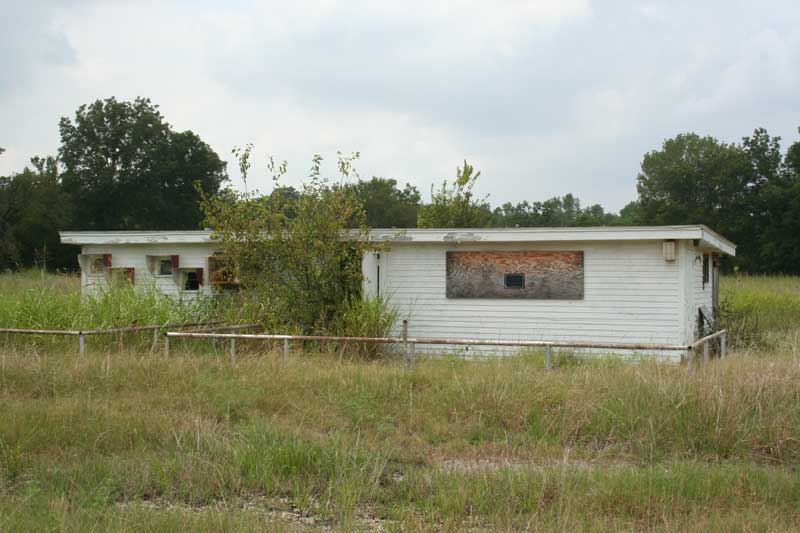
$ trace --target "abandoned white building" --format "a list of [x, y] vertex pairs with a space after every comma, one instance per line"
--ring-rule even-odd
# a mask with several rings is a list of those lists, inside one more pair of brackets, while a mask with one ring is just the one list
[[[432, 338], [476, 338], [517, 340], [582, 341], [617, 343], [687, 344], [698, 337], [701, 319], [713, 321], [719, 299], [718, 266], [721, 255], [735, 255], [735, 245], [703, 225], [684, 226], [484, 229], [465, 230], [445, 229], [372, 230], [371, 239], [383, 246], [363, 258], [364, 296], [382, 295], [411, 323], [412, 336]], [[62, 232], [62, 242], [83, 246], [79, 258], [85, 291], [104, 285], [115, 278], [127, 278], [136, 284], [153, 282], [161, 291], [185, 297], [214, 293], [214, 286], [225, 286], [226, 281], [217, 275], [216, 247], [209, 231], [167, 231], [159, 232]]]
[[161, 292], [190, 300], [202, 294], [212, 295], [214, 285], [226, 283], [217, 277], [218, 265], [215, 255], [219, 247], [211, 240], [211, 231], [120, 231], [98, 232], [89, 231], [85, 232], [60, 232], [62, 243], [81, 245], [81, 251], [77, 259], [81, 269], [82, 289], [86, 292], [92, 292], [105, 287], [116, 280], [125, 279], [136, 285], [145, 286], [152, 284]]

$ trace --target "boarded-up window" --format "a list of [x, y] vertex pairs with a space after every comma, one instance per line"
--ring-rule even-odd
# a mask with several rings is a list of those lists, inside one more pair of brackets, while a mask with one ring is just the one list
[[583, 252], [556, 252], [522, 251], [501, 252], [495, 251], [484, 251], [480, 252], [446, 252], [446, 297], [451, 298], [505, 298], [528, 299], [582, 299], [584, 290], [584, 269]]

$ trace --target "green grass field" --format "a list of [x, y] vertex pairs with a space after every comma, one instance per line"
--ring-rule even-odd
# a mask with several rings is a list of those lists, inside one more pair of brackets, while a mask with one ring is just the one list
[[[550, 372], [543, 371], [541, 353], [480, 362], [423, 358], [410, 370], [397, 360], [362, 361], [340, 356], [340, 352], [295, 355], [287, 362], [267, 347], [246, 349], [236, 361], [179, 343], [169, 359], [135, 348], [120, 351], [116, 344], [91, 350], [86, 356], [29, 341], [0, 340], [0, 477], [0, 530], [450, 530], [601, 530], [788, 531], [800, 528], [800, 340], [800, 284], [796, 278], [740, 278], [724, 280], [727, 320], [740, 332], [732, 357], [699, 367], [691, 376], [682, 365], [575, 360]], [[57, 286], [65, 298], [73, 298], [74, 279], [31, 279], [31, 275], [0, 277], [0, 312], [20, 317], [11, 307], [26, 302], [45, 286]], [[29, 310], [26, 320], [37, 324], [37, 311]]]

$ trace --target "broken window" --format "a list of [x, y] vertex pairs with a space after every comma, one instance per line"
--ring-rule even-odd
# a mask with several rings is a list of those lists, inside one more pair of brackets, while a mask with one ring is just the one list
[[159, 261], [158, 276], [171, 276], [173, 272], [172, 269], [172, 259], [161, 259]]
[[514, 274], [505, 274], [504, 279], [504, 284], [505, 288], [514, 289], [525, 289], [525, 275], [520, 273], [516, 273]]
[[185, 276], [184, 290], [189, 291], [195, 291], [199, 290], [199, 279], [197, 271], [188, 271]]

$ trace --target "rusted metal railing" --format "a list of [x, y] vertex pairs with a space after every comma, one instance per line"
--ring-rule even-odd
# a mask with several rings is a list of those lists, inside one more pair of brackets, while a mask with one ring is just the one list
[[163, 330], [176, 328], [181, 329], [189, 327], [202, 326], [211, 326], [222, 323], [222, 321], [208, 321], [191, 323], [136, 326], [117, 328], [85, 330], [58, 330], [36, 329], [6, 328], [0, 328], [0, 334], [29, 335], [56, 336], [77, 336], [79, 341], [79, 354], [85, 354], [86, 348], [86, 336], [117, 334], [147, 331], [153, 331], [153, 343], [150, 349], [155, 352], [158, 346], [159, 332]]
[[505, 340], [499, 339], [439, 338], [408, 337], [408, 322], [404, 321], [401, 337], [361, 337], [314, 335], [260, 334], [185, 332], [165, 332], [164, 354], [169, 356], [169, 338], [192, 338], [227, 339], [231, 341], [231, 359], [236, 355], [236, 340], [250, 340], [283, 341], [283, 356], [288, 359], [289, 351], [289, 342], [294, 341], [304, 341], [379, 344], [402, 344], [406, 360], [409, 364], [413, 362], [417, 345], [452, 345], [514, 347], [539, 347], [545, 349], [545, 364], [547, 369], [551, 368], [552, 348], [579, 348], [605, 350], [674, 351], [687, 352], [691, 353], [700, 346], [704, 346], [704, 352], [708, 353], [708, 343], [719, 337], [721, 346], [720, 352], [722, 356], [726, 353], [725, 342], [726, 331], [722, 330], [689, 344], [627, 343], [611, 343], [584, 341]]

